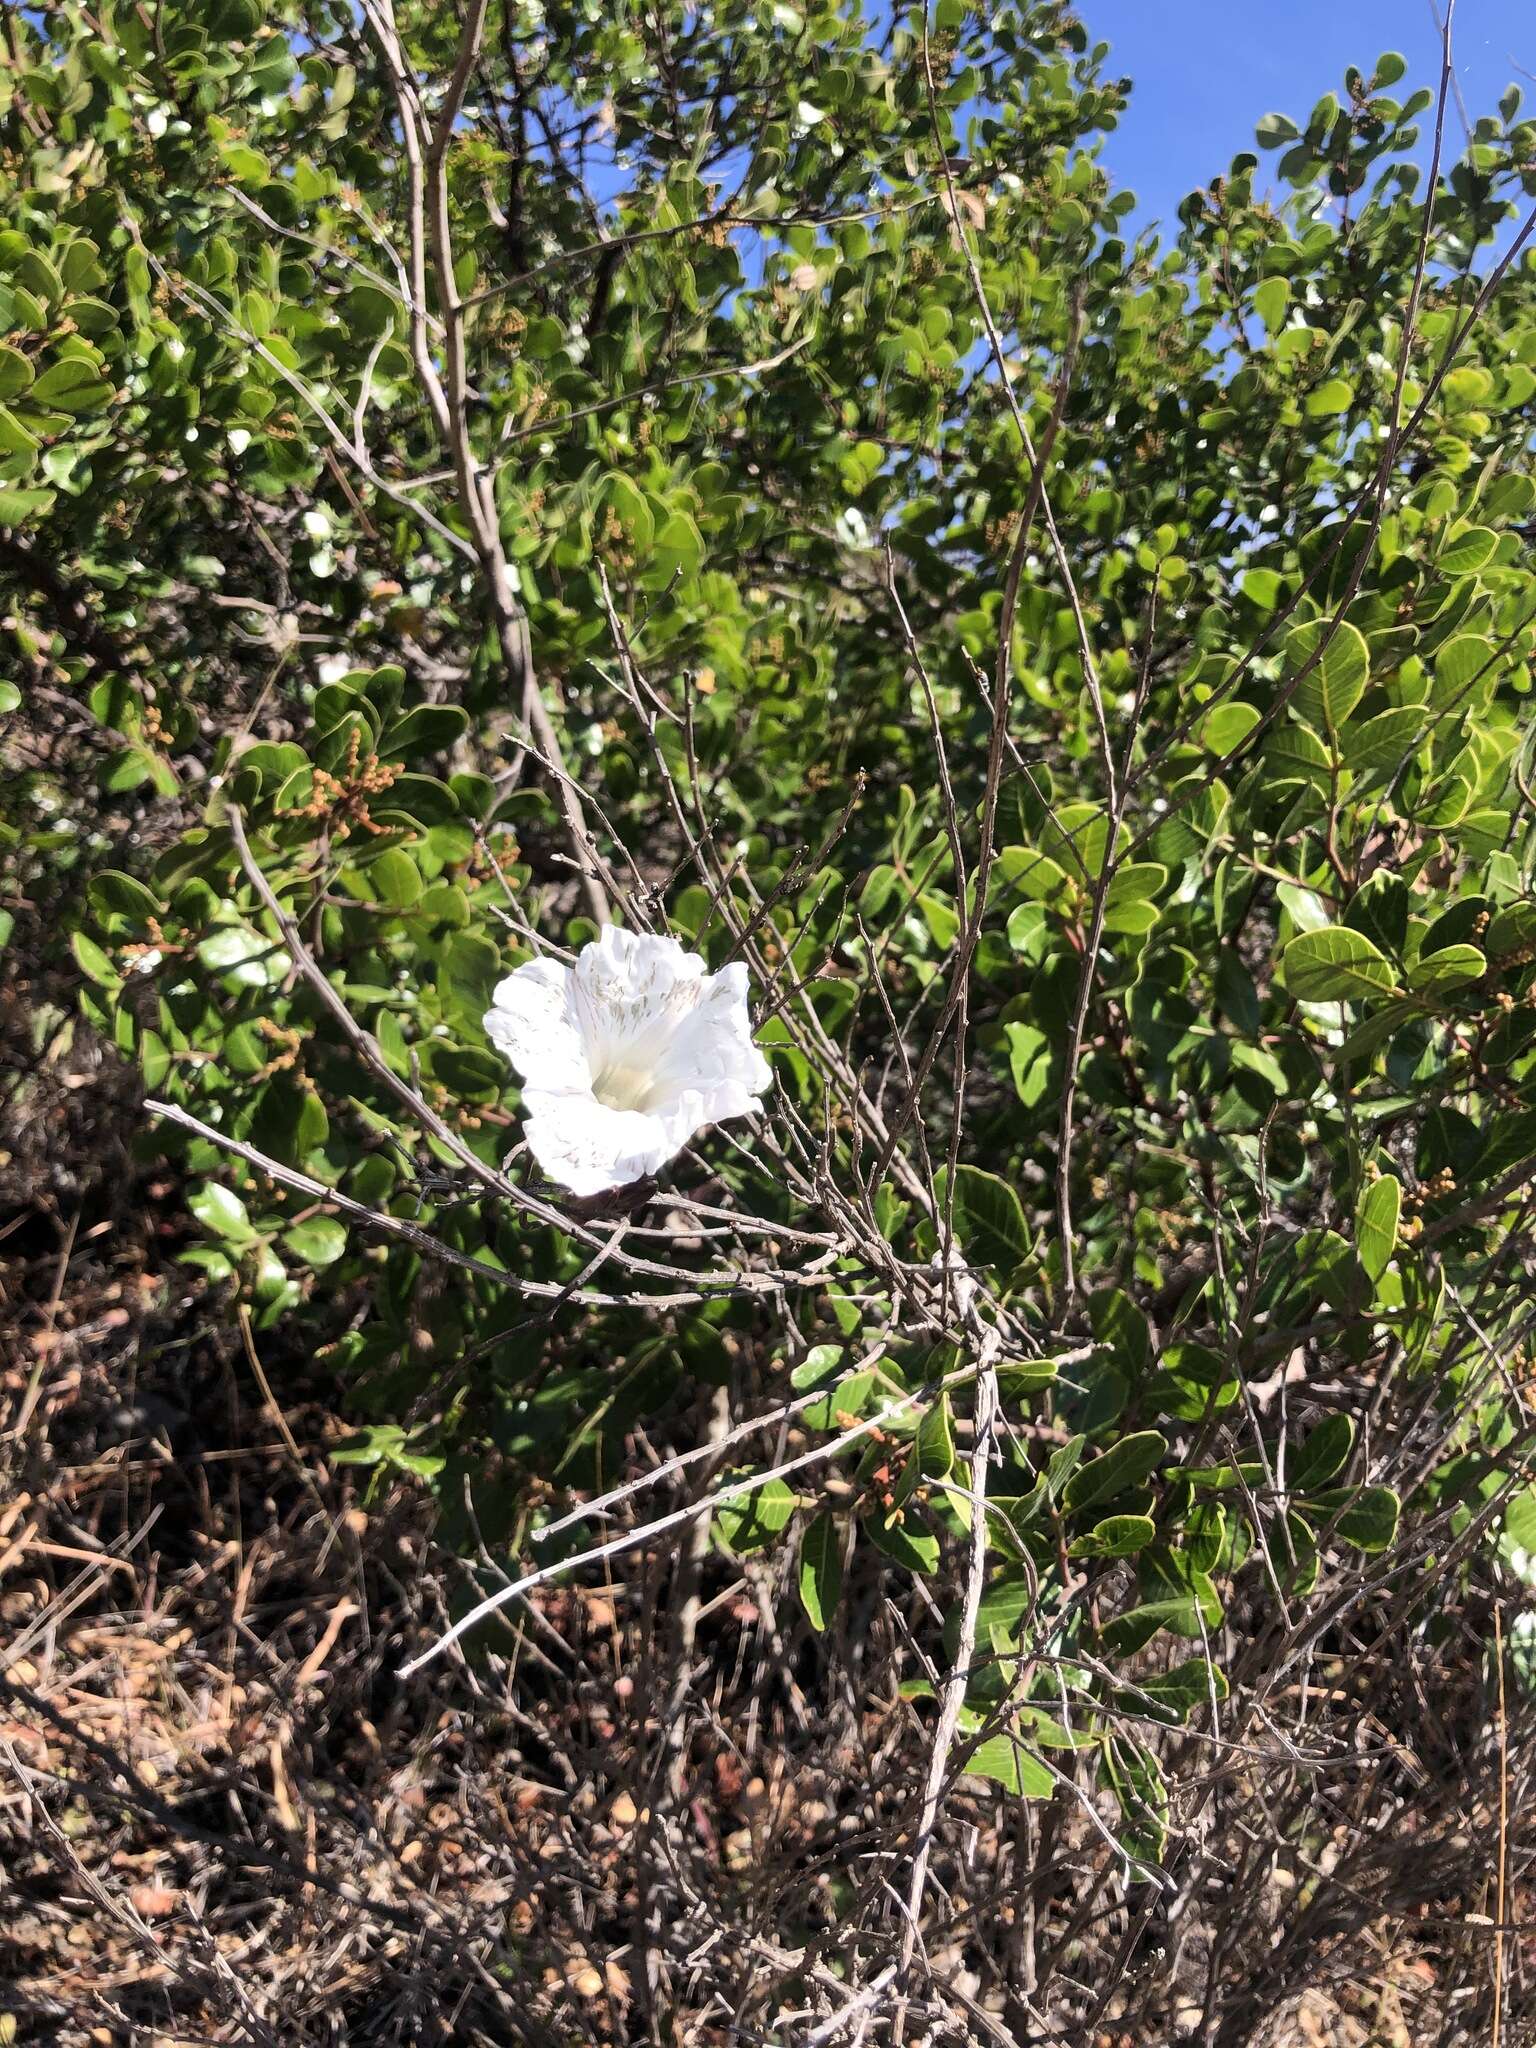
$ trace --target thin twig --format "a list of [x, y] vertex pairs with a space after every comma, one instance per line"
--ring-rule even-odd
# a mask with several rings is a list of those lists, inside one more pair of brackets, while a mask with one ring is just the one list
[[448, 1650], [484, 1620], [514, 1600], [557, 1577], [630, 1550], [714, 1510], [727, 1501], [755, 1491], [774, 1480], [832, 1459], [897, 1415], [905, 1402], [891, 1402], [838, 1436], [764, 1472], [748, 1475], [658, 1518], [567, 1558], [537, 1569], [482, 1600], [425, 1651], [400, 1668], [400, 1677], [409, 1677]]
[[[250, 1165], [277, 1184], [326, 1204], [364, 1227], [398, 1238], [423, 1254], [506, 1289], [545, 1300], [570, 1301], [583, 1306], [658, 1309], [715, 1300], [732, 1291], [753, 1294], [777, 1292], [783, 1281], [775, 1277], [742, 1274], [709, 1286], [700, 1279], [694, 1287], [656, 1295], [607, 1293], [587, 1288], [570, 1291], [566, 1285], [523, 1277], [457, 1250], [413, 1223], [367, 1206], [304, 1173], [275, 1160], [201, 1120], [177, 1105], [149, 1098], [143, 1105], [148, 1115], [175, 1123]], [[821, 1276], [807, 1277], [806, 1285], [824, 1284]], [[674, 1269], [660, 1268], [664, 1275], [673, 1275]]]

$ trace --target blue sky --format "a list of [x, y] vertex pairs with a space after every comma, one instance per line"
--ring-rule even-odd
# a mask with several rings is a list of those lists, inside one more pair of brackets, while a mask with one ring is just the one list
[[[1138, 195], [1137, 224], [1156, 218], [1174, 226], [1178, 199], [1225, 168], [1238, 149], [1252, 149], [1254, 124], [1265, 112], [1282, 111], [1302, 120], [1324, 91], [1340, 89], [1345, 67], [1352, 63], [1368, 74], [1379, 52], [1395, 48], [1408, 58], [1409, 72], [1393, 94], [1402, 99], [1420, 84], [1434, 89], [1439, 79], [1439, 38], [1429, 0], [1078, 0], [1078, 11], [1093, 38], [1110, 43], [1109, 75], [1132, 77], [1135, 87], [1126, 117], [1104, 145], [1102, 159], [1115, 181]], [[1525, 114], [1536, 117], [1536, 85], [1516, 68], [1536, 74], [1536, 0], [1457, 0], [1453, 40], [1457, 71], [1470, 119], [1494, 110], [1505, 85], [1516, 80], [1526, 93]], [[1447, 149], [1459, 152], [1463, 133], [1453, 107], [1448, 122]]]

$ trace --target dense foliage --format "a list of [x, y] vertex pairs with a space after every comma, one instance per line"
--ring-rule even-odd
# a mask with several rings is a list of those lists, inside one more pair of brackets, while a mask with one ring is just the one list
[[[0, 250], [0, 576], [8, 594], [3, 849], [20, 939], [47, 922], [72, 943], [84, 1017], [140, 1066], [148, 1094], [207, 1128], [147, 1121], [142, 1150], [177, 1159], [200, 1235], [184, 1258], [334, 1367], [359, 1426], [350, 1457], [419, 1474], [441, 1492], [446, 1537], [535, 1567], [597, 1538], [578, 1525], [540, 1549], [535, 1525], [624, 1476], [635, 1425], [683, 1445], [699, 1387], [725, 1389], [731, 1423], [801, 1397], [794, 1447], [828, 1454], [721, 1502], [716, 1540], [786, 1554], [813, 1630], [871, 1573], [975, 1589], [915, 1610], [908, 1696], [953, 1695], [959, 1765], [1034, 1799], [1101, 1782], [1139, 1875], [1174, 1856], [1163, 1728], [1211, 1730], [1362, 1606], [1385, 1639], [1467, 1571], [1536, 1550], [1526, 1394], [1536, 1093], [1530, 724], [1536, 279], [1514, 225], [1536, 189], [1536, 136], [1514, 87], [1429, 187], [1438, 100], [1389, 53], [1188, 198], [1174, 234], [1133, 238], [1097, 150], [1124, 101], [1102, 50], [1051, 0], [920, 13], [731, 0], [706, 11], [504, 0], [472, 42], [445, 8], [170, 1], [9, 17]], [[517, 1155], [518, 1096], [482, 1025], [493, 984], [537, 947], [578, 948], [604, 913], [748, 962], [777, 1090], [762, 1130], [721, 1129], [628, 1206], [565, 1207]], [[327, 1201], [331, 1188], [479, 1263], [467, 1272]], [[716, 1485], [772, 1471], [773, 1434], [733, 1443]], [[323, 1187], [280, 1186], [227, 1140]]]

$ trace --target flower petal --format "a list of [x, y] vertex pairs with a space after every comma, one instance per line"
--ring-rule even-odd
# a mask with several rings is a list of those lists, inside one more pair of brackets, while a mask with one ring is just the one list
[[705, 962], [671, 937], [632, 932], [612, 925], [604, 927], [598, 939], [583, 949], [573, 972], [573, 1005], [594, 1076], [612, 1065], [646, 1069], [661, 1057], [679, 1021], [694, 1008], [705, 985]]
[[498, 984], [484, 1022], [488, 1037], [505, 1054], [527, 1086], [553, 1091], [590, 1088], [591, 1072], [573, 1000], [573, 971], [557, 962], [539, 957], [524, 964]]
[[705, 961], [671, 936], [637, 932], [611, 924], [603, 927], [597, 940], [583, 948], [574, 971], [579, 983], [596, 993], [599, 989], [610, 998], [661, 1000], [676, 983], [696, 981], [705, 976]]
[[673, 1156], [699, 1131], [732, 1118], [753, 1113], [759, 1108], [759, 1097], [740, 1081], [726, 1078], [683, 1088], [656, 1105], [651, 1114], [667, 1133]]
[[641, 1112], [608, 1108], [589, 1094], [525, 1092], [527, 1143], [545, 1174], [582, 1198], [653, 1175], [674, 1155], [688, 1135], [674, 1139], [662, 1119]]
[[[680, 1088], [713, 1089], [728, 1084], [755, 1097], [771, 1086], [772, 1071], [766, 1058], [754, 1043], [747, 999], [747, 969], [738, 961], [709, 977], [693, 1012], [679, 1023], [654, 1067], [656, 1088], [669, 1094]], [[748, 1103], [745, 1108], [719, 1109], [706, 1120], [719, 1121], [723, 1116], [741, 1114], [756, 1103]]]

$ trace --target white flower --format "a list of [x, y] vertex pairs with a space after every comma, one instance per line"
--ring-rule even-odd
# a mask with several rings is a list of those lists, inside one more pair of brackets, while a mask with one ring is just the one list
[[711, 976], [702, 959], [675, 940], [609, 926], [583, 950], [573, 968], [542, 958], [524, 964], [497, 986], [484, 1026], [521, 1076], [528, 1146], [548, 1176], [581, 1197], [656, 1174], [701, 1128], [754, 1110], [772, 1078], [768, 1062], [752, 1041], [745, 966], [737, 961]]
[[860, 549], [868, 547], [870, 543], [870, 532], [868, 523], [863, 514], [855, 507], [847, 507], [840, 513], [834, 523], [834, 529], [838, 537], [847, 547]]

